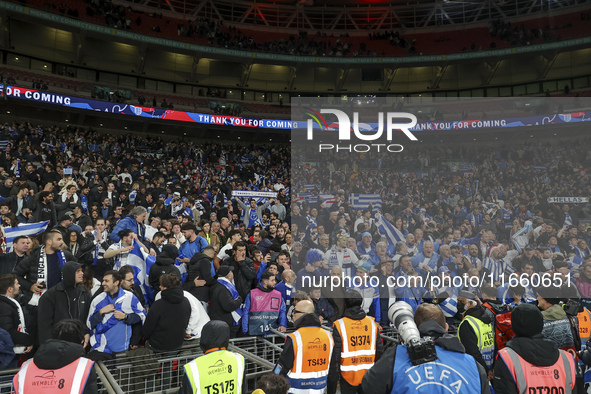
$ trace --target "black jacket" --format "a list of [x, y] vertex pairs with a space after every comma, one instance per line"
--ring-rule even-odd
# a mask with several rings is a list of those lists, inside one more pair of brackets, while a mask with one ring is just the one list
[[61, 209], [61, 205], [51, 202], [47, 205], [45, 205], [41, 202], [37, 200], [29, 200], [29, 206], [33, 211], [33, 222], [38, 222], [42, 221], [42, 212], [44, 208], [50, 211], [50, 217], [51, 215], [49, 226], [50, 228], [57, 224], [58, 215], [56, 210]]
[[74, 262], [66, 262], [63, 267], [63, 280], [57, 285], [50, 289], [40, 298], [38, 311], [39, 343], [44, 343], [46, 340], [51, 338], [51, 334], [54, 324], [64, 319], [76, 319], [81, 321], [86, 327], [86, 319], [87, 319], [92, 298], [90, 292], [81, 284], [75, 284], [75, 274], [78, 269], [82, 267], [81, 264]]
[[[466, 353], [472, 355], [479, 364], [488, 372], [488, 367], [486, 364], [478, 347], [478, 338], [472, 327], [469, 323], [460, 324], [458, 335], [464, 348]], [[464, 316], [471, 316], [482, 321], [484, 324], [492, 324], [493, 322], [491, 315], [486, 307], [482, 306], [477, 306], [467, 310]], [[494, 331], [494, 325], [493, 327], [493, 333]]]
[[211, 320], [218, 320], [226, 322], [230, 328], [234, 323], [232, 312], [239, 308], [243, 301], [241, 297], [235, 300], [233, 300], [231, 293], [225, 286], [216, 281], [211, 288], [211, 297], [208, 311]]
[[[10, 208], [10, 212], [16, 214], [18, 210], [18, 197], [15, 195], [5, 199], [3, 202], [4, 203], [8, 204]], [[28, 203], [24, 200], [23, 203], [22, 208], [26, 208], [28, 207]]]
[[[528, 338], [516, 336], [505, 345], [516, 352], [527, 362], [534, 365], [542, 367], [547, 367], [553, 365], [559, 358], [559, 351], [555, 343], [546, 339], [540, 334]], [[497, 357], [494, 367], [495, 376], [493, 382], [493, 387], [496, 394], [518, 394], [516, 384], [504, 361], [501, 357]], [[571, 392], [576, 393], [577, 388], [575, 384], [575, 389]]]
[[142, 329], [144, 338], [156, 349], [166, 351], [170, 351], [178, 349], [182, 346], [184, 339], [185, 331], [189, 321], [191, 313], [191, 307], [189, 301], [185, 298], [181, 287], [175, 287], [161, 291], [162, 298], [154, 302], [148, 313]]
[[[341, 355], [343, 340], [339, 332], [335, 327], [336, 322], [333, 326], [332, 333], [334, 342], [334, 346], [330, 364], [330, 368], [328, 377], [327, 394], [336, 394], [338, 380], [341, 375], [340, 371]], [[345, 310], [344, 316], [353, 320], [361, 320], [365, 318], [366, 314], [360, 306], [356, 306]], [[383, 344], [378, 331], [376, 331], [376, 350], [375, 361], [377, 362], [380, 358], [384, 350]], [[349, 341], [349, 338], [344, 339]]]
[[175, 265], [175, 261], [170, 258], [162, 256], [157, 256], [154, 264], [151, 266], [149, 274], [149, 283], [152, 288], [157, 292], [159, 288], [159, 280], [161, 275], [166, 274], [174, 273], [181, 277], [179, 269]]
[[[24, 259], [15, 267], [14, 272], [17, 276], [23, 295], [25, 303], [28, 303], [32, 296], [30, 289], [33, 284], [37, 282], [38, 276], [38, 267], [41, 245], [32, 251], [29, 256]], [[69, 251], [64, 250], [63, 252], [66, 261], [78, 261]]]
[[[216, 277], [211, 275], [211, 260], [205, 253], [197, 253], [191, 258], [189, 270], [187, 277], [183, 286], [185, 290], [189, 292], [199, 300], [207, 303], [210, 299], [210, 291], [212, 286], [217, 282]], [[206, 282], [205, 286], [195, 287], [194, 280], [198, 277]]]
[[21, 257], [17, 256], [13, 249], [12, 252], [0, 254], [0, 275], [8, 273], [12, 273], [14, 269], [19, 262], [27, 256], [25, 255]]
[[87, 225], [88, 226], [92, 226], [92, 220], [88, 215], [82, 214], [79, 218], [75, 218], [74, 221], [74, 223], [81, 227], [82, 231], [84, 231]]
[[249, 257], [245, 260], [238, 262], [234, 261], [234, 257], [231, 257], [222, 264], [233, 266], [233, 269], [235, 286], [239, 294], [242, 298], [244, 300], [249, 292], [253, 288], [253, 284], [256, 274], [254, 267], [254, 263]]
[[[393, 384], [393, 372], [395, 364], [396, 352], [396, 345], [387, 349], [379, 360], [368, 370], [363, 379], [362, 384], [362, 388], [365, 394], [388, 394], [392, 392]], [[465, 349], [458, 339], [458, 338], [447, 333], [444, 328], [434, 321], [426, 321], [418, 328], [422, 337], [429, 336], [434, 339], [436, 345], [450, 351], [454, 351], [460, 353], [465, 353]], [[481, 393], [485, 394], [489, 394], [490, 390], [485, 370], [480, 364], [476, 363], [480, 375]], [[456, 366], [457, 369], [463, 366]]]
[[[29, 346], [33, 344], [33, 337], [27, 334], [18, 331], [19, 321], [19, 316], [17, 306], [4, 295], [0, 295], [0, 327], [9, 333], [15, 346]], [[25, 307], [21, 305], [26, 320], [27, 320], [26, 316]], [[28, 323], [25, 320], [25, 325]]]
[[[33, 361], [38, 368], [48, 370], [60, 369], [80, 358], [85, 356], [85, 351], [81, 344], [77, 344], [61, 340], [51, 339], [41, 345], [34, 357]], [[96, 372], [94, 366], [90, 373], [83, 394], [93, 394], [98, 393]]]

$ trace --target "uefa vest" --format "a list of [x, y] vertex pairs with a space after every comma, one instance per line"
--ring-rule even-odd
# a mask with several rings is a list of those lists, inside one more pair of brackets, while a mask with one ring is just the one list
[[468, 354], [450, 351], [436, 345], [437, 360], [416, 366], [412, 364], [405, 345], [397, 345], [393, 374], [393, 386], [391, 394], [403, 394], [407, 393], [420, 394], [449, 394], [450, 392], [460, 394], [471, 394], [481, 392], [480, 376], [478, 370], [477, 364], [473, 357]]
[[578, 313], [577, 316], [579, 327], [579, 335], [583, 343], [588, 341], [591, 337], [591, 313], [586, 307], [582, 312]]
[[282, 296], [280, 292], [276, 290], [272, 290], [271, 292], [265, 292], [258, 288], [251, 290], [250, 296], [251, 300], [250, 309], [248, 317], [248, 334], [252, 336], [258, 335], [262, 335], [269, 331], [271, 328], [276, 329], [278, 328], [278, 322], [281, 306]]
[[18, 373], [14, 376], [13, 380], [14, 392], [18, 394], [33, 393], [39, 394], [48, 393], [60, 393], [79, 394], [83, 392], [92, 368], [95, 362], [82, 357], [69, 364], [59, 369], [49, 370], [37, 368], [32, 358], [24, 363]]
[[336, 321], [333, 328], [337, 330], [342, 338], [341, 359], [340, 368], [342, 377], [352, 386], [356, 386], [360, 385], [365, 374], [373, 365], [375, 361], [376, 347], [377, 325], [372, 317], [367, 316], [361, 320], [355, 320], [345, 317]]
[[[492, 324], [488, 324], [472, 316], [465, 316], [464, 320], [460, 324], [460, 326], [466, 322], [471, 326], [478, 340], [478, 347], [484, 361], [489, 369], [492, 367], [494, 360], [494, 333]], [[460, 338], [459, 330], [458, 326], [458, 338]]]
[[292, 340], [294, 352], [294, 362], [291, 370], [286, 374], [291, 386], [289, 393], [296, 394], [322, 394], [327, 386], [327, 379], [334, 343], [331, 335], [327, 331], [320, 327], [303, 327], [288, 335]]
[[575, 363], [573, 357], [563, 350], [559, 350], [560, 356], [554, 365], [546, 367], [536, 366], [527, 362], [516, 353], [513, 349], [507, 347], [499, 351], [498, 356], [502, 358], [516, 383], [518, 392], [522, 393], [537, 392], [535, 393], [571, 394], [575, 383]]
[[200, 356], [183, 367], [188, 380], [190, 382], [193, 394], [212, 394], [216, 393], [231, 394], [241, 394], [245, 365], [243, 356], [226, 350], [219, 350]]

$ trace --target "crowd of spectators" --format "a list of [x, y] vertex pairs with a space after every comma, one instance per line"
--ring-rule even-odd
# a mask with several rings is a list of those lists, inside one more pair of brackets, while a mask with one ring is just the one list
[[[393, 300], [406, 300], [414, 309], [422, 302], [436, 302], [453, 328], [463, 319], [459, 301], [463, 293], [504, 306], [536, 301], [540, 288], [507, 284], [510, 274], [527, 279], [536, 274], [555, 274], [576, 296], [591, 297], [591, 229], [586, 226], [591, 215], [590, 204], [549, 204], [547, 197], [588, 197], [591, 160], [587, 141], [537, 142], [489, 147], [473, 145], [433, 145], [384, 158], [369, 154], [359, 155], [315, 154], [309, 150], [295, 156], [308, 164], [291, 168], [288, 147], [226, 145], [146, 138], [136, 135], [113, 136], [73, 127], [65, 128], [13, 123], [1, 126], [1, 138], [11, 144], [1, 155], [0, 211], [4, 233], [20, 223], [50, 221], [45, 235], [13, 239], [12, 249], [0, 255], [0, 268], [6, 281], [5, 297], [17, 298], [19, 282], [29, 338], [18, 332], [18, 314], [0, 323], [29, 354], [68, 307], [69, 287], [93, 299], [87, 309], [75, 314], [87, 326], [92, 359], [111, 359], [113, 354], [140, 346], [142, 336], [155, 353], [178, 349], [184, 341], [198, 336], [203, 322], [210, 319], [227, 321], [233, 335], [267, 335], [272, 328], [283, 331], [292, 325], [290, 318], [296, 302], [310, 299], [322, 324], [329, 324], [344, 315], [343, 289], [326, 287], [325, 278], [346, 276], [359, 279], [344, 285], [363, 294], [362, 309], [384, 327], [390, 326], [387, 310]], [[132, 263], [136, 249], [153, 262], [145, 282], [135, 283]], [[443, 281], [456, 277], [487, 277], [484, 287], [456, 286]], [[350, 193], [375, 194], [381, 196], [366, 208], [352, 207]], [[233, 190], [272, 192], [273, 196], [259, 201], [231, 196]], [[442, 163], [449, 158], [471, 165], [466, 174], [448, 171]], [[128, 295], [132, 301], [117, 309], [108, 301]], [[408, 285], [392, 286], [389, 278], [408, 278]], [[311, 196], [290, 200], [311, 186]], [[383, 286], [367, 285], [367, 278], [376, 278]], [[441, 285], [429, 285], [428, 278], [441, 278]], [[323, 199], [321, 195], [334, 195], [334, 202]]]

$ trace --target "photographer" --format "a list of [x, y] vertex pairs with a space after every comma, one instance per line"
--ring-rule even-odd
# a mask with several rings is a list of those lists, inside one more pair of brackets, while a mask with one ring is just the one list
[[[364, 394], [387, 394], [392, 392], [395, 386], [397, 393], [441, 393], [454, 392], [459, 394], [490, 393], [487, 377], [483, 367], [477, 363], [472, 356], [466, 354], [463, 346], [457, 337], [447, 334], [447, 325], [442, 311], [437, 305], [429, 304], [422, 304], [418, 307], [414, 316], [414, 326], [409, 308], [402, 303], [396, 303], [391, 306], [389, 313], [391, 319], [396, 325], [401, 337], [406, 344], [389, 348], [383, 355], [365, 375], [362, 382], [362, 387]], [[428, 357], [433, 352], [421, 352], [427, 355], [424, 360], [416, 360], [423, 363], [414, 366], [407, 345], [420, 343], [424, 349], [428, 346], [429, 339], [433, 340], [436, 358]], [[417, 342], [420, 333], [421, 342]]]

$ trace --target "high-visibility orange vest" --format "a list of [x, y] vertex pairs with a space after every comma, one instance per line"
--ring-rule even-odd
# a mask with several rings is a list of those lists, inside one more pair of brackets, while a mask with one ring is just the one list
[[367, 316], [361, 320], [355, 320], [345, 317], [336, 321], [333, 326], [339, 333], [342, 339], [341, 358], [340, 368], [342, 377], [350, 384], [354, 386], [360, 385], [365, 374], [373, 365], [375, 361], [376, 347], [376, 340], [378, 329], [373, 317]]
[[39, 394], [48, 393], [77, 393], [81, 394], [84, 390], [94, 362], [86, 358], [81, 357], [69, 364], [59, 369], [48, 370], [38, 368], [33, 361], [33, 359], [30, 359], [24, 363], [18, 373], [14, 376], [13, 381], [14, 392], [17, 394], [34, 393]]
[[543, 393], [550, 393], [571, 394], [575, 383], [575, 362], [572, 356], [559, 348], [560, 356], [554, 365], [546, 367], [536, 366], [527, 362], [512, 349], [507, 347], [498, 351], [498, 357], [502, 358], [516, 383], [518, 393], [538, 392]]
[[288, 335], [292, 340], [294, 351], [294, 362], [291, 370], [286, 374], [291, 386], [289, 393], [301, 392], [305, 390], [310, 394], [319, 394], [323, 393], [327, 385], [327, 379], [334, 342], [332, 336], [327, 331], [320, 327], [303, 327]]
[[585, 307], [583, 311], [578, 313], [577, 317], [579, 325], [579, 335], [583, 343], [588, 341], [591, 337], [591, 312]]

